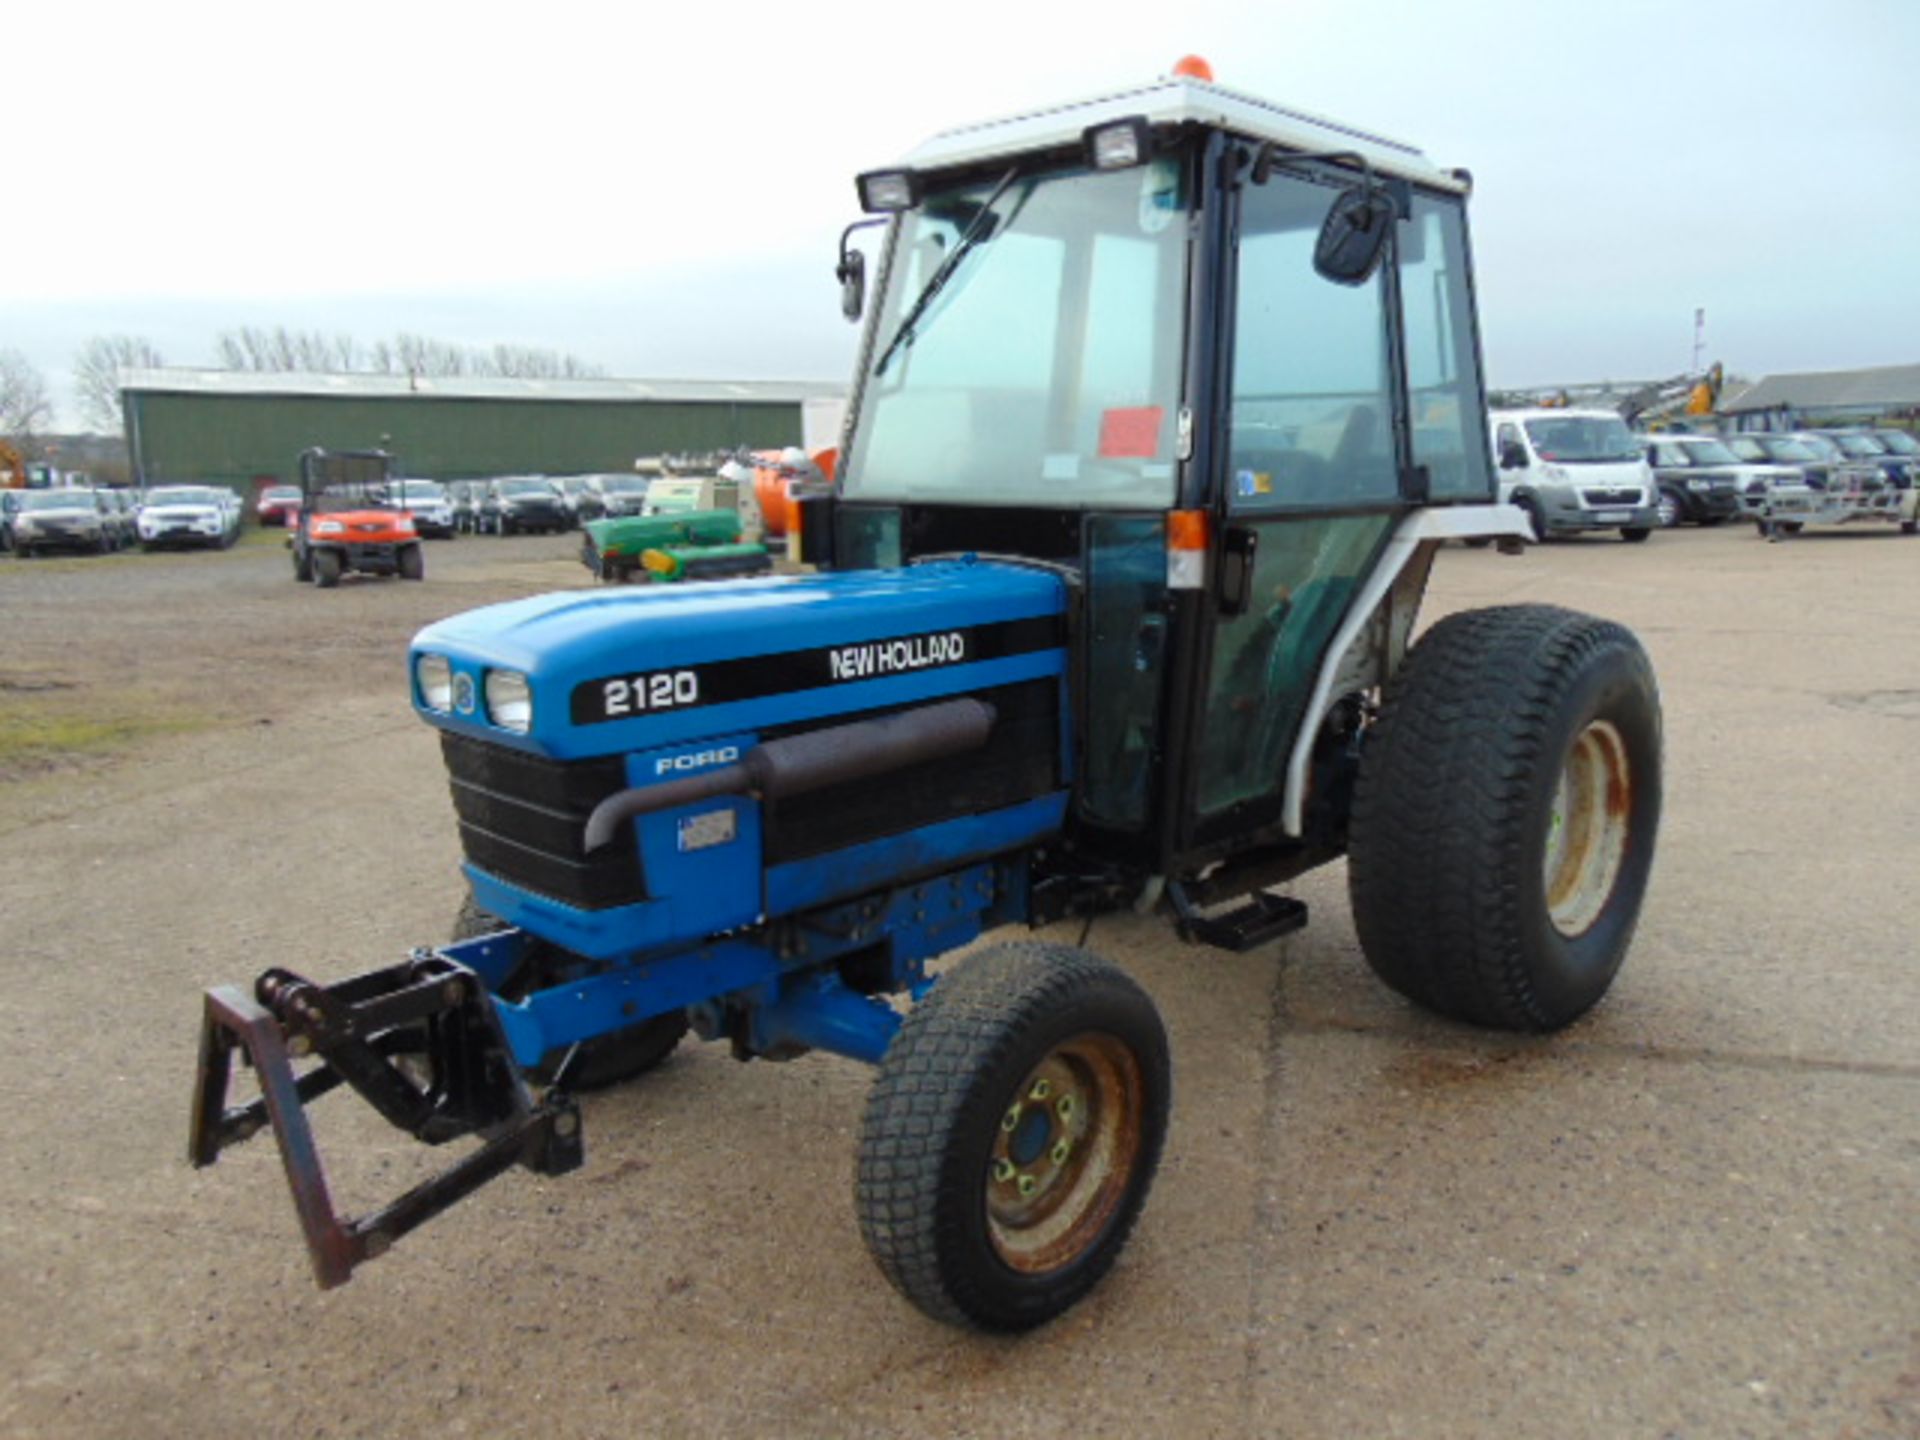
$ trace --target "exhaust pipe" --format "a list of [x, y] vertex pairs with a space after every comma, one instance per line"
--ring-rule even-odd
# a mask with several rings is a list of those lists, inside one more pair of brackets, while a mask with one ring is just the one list
[[599, 803], [588, 818], [583, 847], [590, 853], [613, 841], [621, 824], [638, 816], [723, 795], [749, 794], [777, 799], [890, 772], [918, 763], [979, 748], [988, 739], [997, 714], [987, 702], [965, 697], [849, 724], [829, 727], [756, 745], [737, 762], [701, 774], [617, 792]]

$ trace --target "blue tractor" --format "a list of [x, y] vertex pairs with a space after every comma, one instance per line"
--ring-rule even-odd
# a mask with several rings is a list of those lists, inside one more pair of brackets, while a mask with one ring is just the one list
[[[923, 1312], [957, 1324], [1014, 1332], [1048, 1321], [1083, 1297], [1113, 1265], [1145, 1201], [1168, 1126], [1168, 1043], [1153, 1002], [1123, 971], [1076, 946], [990, 941], [935, 967], [990, 932], [1127, 909], [1165, 914], [1184, 941], [1246, 951], [1301, 926], [1306, 909], [1275, 887], [1344, 855], [1364, 954], [1383, 981], [1414, 1002], [1467, 1024], [1540, 1031], [1565, 1026], [1600, 1000], [1625, 956], [1648, 880], [1661, 801], [1660, 710], [1649, 662], [1619, 625], [1543, 605], [1466, 611], [1412, 634], [1432, 563], [1449, 539], [1521, 545], [1524, 517], [1494, 500], [1465, 214], [1470, 180], [1399, 144], [1181, 74], [1141, 89], [937, 136], [897, 166], [858, 177], [878, 260], [841, 241], [842, 308], [866, 324], [837, 481], [800, 501], [797, 573], [676, 588], [561, 593], [479, 609], [421, 631], [409, 656], [413, 705], [441, 737], [471, 894], [452, 941], [344, 981], [277, 970], [207, 995], [189, 1153], [197, 1165], [266, 1126], [275, 1130], [319, 1283], [330, 1287], [424, 1220], [517, 1165], [556, 1175], [583, 1163], [578, 1092], [642, 1075], [692, 1032], [749, 1060], [831, 1051], [877, 1067], [856, 1156], [858, 1228], [882, 1272]], [[377, 1212], [335, 1213], [304, 1108], [343, 1083], [420, 1141], [466, 1143], [452, 1167]], [[255, 1069], [258, 1097], [229, 1099], [235, 1053]]]

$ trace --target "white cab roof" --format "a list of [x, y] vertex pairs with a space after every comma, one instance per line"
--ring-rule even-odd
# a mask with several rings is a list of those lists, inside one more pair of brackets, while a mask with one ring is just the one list
[[1464, 193], [1466, 184], [1435, 165], [1413, 145], [1196, 79], [1177, 75], [1153, 84], [941, 132], [907, 154], [900, 163], [918, 170], [928, 170], [1076, 143], [1087, 127], [1132, 116], [1144, 116], [1152, 124], [1192, 123], [1220, 128], [1297, 151], [1352, 150], [1361, 153], [1376, 169], [1437, 188]]
[[[1535, 419], [1574, 418], [1622, 420], [1618, 411], [1605, 408], [1539, 407], [1511, 409], [1489, 409], [1489, 421], [1523, 421]], [[1692, 438], [1714, 438], [1696, 436]]]

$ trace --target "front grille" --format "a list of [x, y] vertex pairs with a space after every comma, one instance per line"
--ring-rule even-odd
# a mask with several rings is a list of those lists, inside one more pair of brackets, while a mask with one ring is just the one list
[[1641, 491], [1636, 488], [1595, 488], [1581, 491], [1583, 500], [1588, 506], [1637, 505], [1641, 500]]
[[[1042, 679], [978, 693], [978, 698], [996, 707], [996, 720], [986, 744], [978, 750], [925, 762], [869, 779], [851, 781], [764, 804], [762, 820], [765, 859], [769, 865], [801, 859], [953, 819], [1015, 805], [1058, 788], [1058, 681]], [[765, 739], [874, 717], [887, 712], [878, 711], [766, 732]]]
[[644, 876], [629, 826], [622, 826], [613, 842], [588, 856], [582, 843], [586, 819], [598, 802], [627, 786], [624, 761], [618, 756], [564, 763], [444, 731], [441, 741], [464, 852], [471, 863], [512, 885], [585, 909], [606, 909], [646, 899]]

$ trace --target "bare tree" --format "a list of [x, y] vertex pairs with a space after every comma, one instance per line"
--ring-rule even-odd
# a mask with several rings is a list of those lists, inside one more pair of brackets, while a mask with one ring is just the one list
[[158, 349], [145, 339], [126, 335], [95, 336], [80, 351], [74, 363], [74, 384], [82, 422], [88, 429], [101, 433], [115, 433], [121, 428], [121, 410], [119, 398], [119, 374], [124, 369], [158, 368], [165, 363]]
[[404, 375], [421, 378], [454, 378], [466, 376], [557, 379], [601, 377], [605, 371], [569, 353], [538, 348], [498, 344], [482, 350], [405, 332], [363, 348], [351, 335], [288, 331], [284, 326], [271, 329], [247, 327], [221, 332], [216, 341], [216, 364], [226, 369], [256, 372], [308, 371]]
[[53, 405], [43, 377], [21, 351], [0, 349], [0, 436], [10, 439], [25, 459], [32, 461], [41, 458], [45, 443], [44, 437], [53, 420]]

